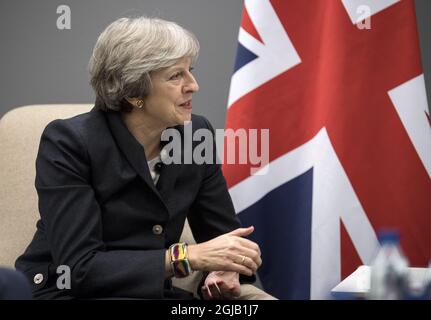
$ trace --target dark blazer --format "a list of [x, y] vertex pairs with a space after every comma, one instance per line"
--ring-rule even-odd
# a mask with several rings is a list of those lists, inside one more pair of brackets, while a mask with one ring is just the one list
[[[36, 163], [36, 177], [35, 184], [39, 198], [40, 219], [33, 239], [23, 255], [16, 260], [16, 268], [26, 274], [32, 284], [35, 298], [96, 298], [101, 297], [152, 298], [160, 299], [171, 296], [171, 283], [164, 280], [165, 250], [173, 243], [178, 242], [187, 216], [196, 242], [203, 242], [240, 227], [219, 164], [172, 164], [163, 166], [157, 186], [152, 182], [143, 148], [124, 125], [119, 113], [102, 111], [96, 106], [92, 111], [64, 120], [55, 120], [48, 125], [42, 135]], [[71, 270], [71, 289], [58, 290], [56, 284], [60, 274], [55, 273], [59, 265], [69, 266]], [[204, 117], [192, 115], [193, 132], [200, 128], [213, 129]], [[184, 126], [177, 126], [183, 136]], [[34, 277], [39, 274], [38, 281], [34, 281]]]

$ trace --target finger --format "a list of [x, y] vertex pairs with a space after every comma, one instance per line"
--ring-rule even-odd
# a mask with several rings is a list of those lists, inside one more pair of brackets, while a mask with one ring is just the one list
[[206, 288], [204, 287], [201, 288], [202, 296], [203, 300], [211, 300], [208, 293]]
[[218, 285], [216, 284], [218, 283], [214, 283], [210, 285], [209, 284], [209, 289], [213, 298], [214, 299], [221, 300], [222, 298], [222, 294]]
[[219, 287], [217, 282], [216, 281], [213, 285], [215, 286], [218, 292], [219, 296], [222, 296], [222, 293]]
[[254, 272], [258, 269], [258, 267], [257, 263], [250, 258], [245, 256], [244, 255], [244, 259], [240, 259], [242, 260], [237, 262], [237, 263], [242, 265], [246, 267]]
[[243, 248], [241, 252], [237, 255], [231, 258], [235, 263], [240, 264], [244, 264], [245, 261], [249, 262], [245, 265], [250, 268], [254, 271], [256, 271], [258, 267], [262, 264], [262, 260], [259, 254], [252, 250], [247, 248]]
[[261, 252], [258, 244], [248, 239], [242, 238], [238, 237], [240, 238], [237, 238], [239, 244], [242, 246], [255, 251], [258, 255], [261, 255]]
[[229, 234], [234, 236], [243, 237], [250, 235], [254, 230], [254, 226], [250, 226], [246, 228], [238, 228], [234, 230], [227, 234]]
[[237, 258], [241, 256], [239, 255], [231, 255], [233, 256], [229, 257], [230, 262], [223, 264], [219, 265], [218, 270], [221, 271], [234, 272], [242, 274], [248, 276], [252, 276], [254, 272], [254, 271], [249, 268], [246, 266], [241, 264], [241, 259]]
[[212, 296], [211, 298], [210, 293], [207, 287], [208, 286], [202, 286], [201, 289], [202, 295], [204, 300], [211, 300]]
[[253, 274], [253, 270], [244, 265], [233, 262], [226, 266], [226, 268], [222, 271], [231, 271], [235, 272], [248, 276], [252, 276]]
[[256, 269], [253, 270], [255, 271], [261, 266], [262, 262], [261, 256], [258, 254], [254, 254], [256, 255], [248, 256], [248, 258], [256, 265]]

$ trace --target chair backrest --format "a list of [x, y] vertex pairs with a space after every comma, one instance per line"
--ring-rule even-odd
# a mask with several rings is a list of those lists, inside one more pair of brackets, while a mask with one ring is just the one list
[[48, 123], [56, 119], [73, 117], [78, 114], [91, 110], [92, 104], [58, 104], [56, 105], [36, 105], [20, 107], [12, 110], [5, 114], [0, 120], [0, 266], [13, 266], [16, 259], [24, 250], [30, 242], [35, 231], [35, 226], [39, 216], [36, 191], [34, 186], [35, 174], [35, 161], [42, 132]]

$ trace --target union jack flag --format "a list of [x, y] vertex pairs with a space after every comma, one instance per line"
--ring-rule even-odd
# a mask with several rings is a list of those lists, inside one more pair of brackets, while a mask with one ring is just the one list
[[[250, 175], [251, 164], [224, 164], [223, 169], [236, 210], [244, 225], [253, 224], [256, 228], [251, 238], [260, 244], [263, 263], [258, 273], [264, 288], [280, 299], [327, 299], [331, 289], [360, 265], [371, 263], [379, 247], [377, 233], [382, 227], [398, 228], [401, 236], [401, 245], [412, 266], [426, 266], [431, 256], [431, 131], [418, 43], [414, 2], [409, 0], [245, 0], [238, 41], [238, 48], [229, 96], [226, 128], [236, 129], [269, 128], [269, 162], [266, 174]], [[367, 28], [359, 28], [366, 21], [370, 22]]]

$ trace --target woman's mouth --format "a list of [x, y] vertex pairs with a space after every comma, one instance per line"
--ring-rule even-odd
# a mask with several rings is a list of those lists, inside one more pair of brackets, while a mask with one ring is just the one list
[[192, 100], [189, 100], [179, 105], [180, 107], [190, 110], [192, 109]]

